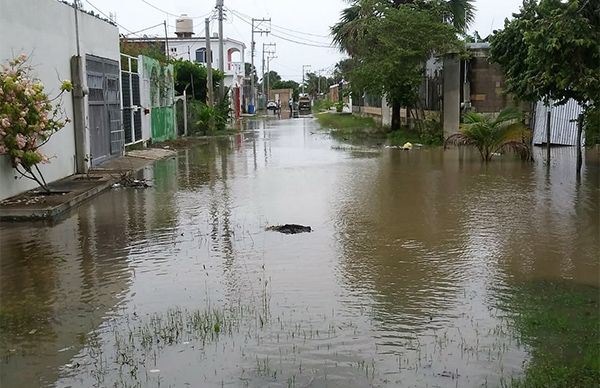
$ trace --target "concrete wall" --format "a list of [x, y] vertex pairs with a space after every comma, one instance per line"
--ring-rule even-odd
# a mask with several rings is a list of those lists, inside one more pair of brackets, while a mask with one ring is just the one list
[[293, 95], [293, 89], [270, 89], [269, 92], [269, 100], [276, 101], [280, 101], [281, 106], [281, 110], [284, 111], [289, 112], [289, 100]]
[[465, 100], [470, 100], [473, 111], [482, 112], [495, 113], [500, 111], [509, 105], [510, 101], [504, 92], [505, 77], [503, 72], [499, 65], [489, 61], [487, 50], [483, 51], [474, 51], [474, 55], [469, 64], [469, 73], [468, 75], [470, 96], [466, 96]]
[[457, 55], [451, 55], [444, 58], [443, 63], [443, 124], [444, 136], [446, 137], [454, 133], [458, 132], [460, 120], [460, 90], [461, 86], [460, 73], [460, 62]]
[[[174, 100], [174, 74], [173, 65], [162, 65], [155, 59], [143, 56], [139, 56], [139, 66], [141, 83], [140, 88], [141, 102], [143, 107], [150, 107], [150, 119], [151, 137], [154, 142], [159, 142], [176, 138], [177, 134]], [[142, 118], [142, 133], [143, 137], [148, 133], [148, 129], [143, 126], [148, 124], [148, 117]]]
[[[59, 90], [61, 80], [70, 79], [70, 58], [76, 54], [75, 16], [73, 8], [54, 0], [0, 0], [0, 63], [4, 63], [13, 57], [22, 53], [27, 54], [30, 58], [29, 63], [33, 66], [37, 76], [45, 86], [45, 90], [53, 97]], [[79, 11], [80, 43], [82, 56], [90, 54], [119, 61], [118, 29], [111, 24]], [[52, 158], [50, 164], [40, 166], [47, 181], [54, 181], [75, 173], [75, 134], [72, 122], [53, 135], [49, 142], [42, 148], [43, 152]], [[36, 187], [34, 182], [24, 179], [14, 180], [15, 173], [7, 158], [0, 155], [0, 200]], [[67, 117], [73, 119], [73, 107], [70, 94], [63, 97], [63, 104]], [[89, 138], [85, 152], [89, 155]]]

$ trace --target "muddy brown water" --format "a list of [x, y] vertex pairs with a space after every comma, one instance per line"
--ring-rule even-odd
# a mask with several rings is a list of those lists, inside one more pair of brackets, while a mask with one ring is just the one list
[[[245, 133], [180, 152], [176, 158], [160, 161], [142, 172], [154, 185], [146, 190], [123, 189], [108, 191], [77, 209], [55, 225], [25, 223], [0, 225], [0, 387], [69, 387], [112, 386], [237, 387], [498, 386], [522, 375], [531, 350], [519, 341], [508, 312], [499, 302], [520, 282], [532, 280], [558, 280], [599, 287], [599, 171], [597, 157], [588, 158], [579, 184], [573, 173], [575, 154], [571, 148], [554, 149], [552, 165], [548, 169], [539, 150], [535, 164], [524, 164], [508, 156], [483, 166], [474, 153], [464, 150], [418, 149], [408, 152], [393, 149], [347, 146], [320, 132], [312, 118], [251, 123]], [[285, 235], [264, 230], [268, 226], [288, 223], [312, 226], [312, 234]]]

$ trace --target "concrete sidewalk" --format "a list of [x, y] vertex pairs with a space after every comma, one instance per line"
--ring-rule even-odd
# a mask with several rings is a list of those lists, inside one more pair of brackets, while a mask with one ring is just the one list
[[137, 172], [157, 160], [175, 157], [176, 151], [153, 148], [128, 152], [125, 156], [113, 159], [91, 169], [88, 175], [74, 175], [52, 183], [48, 185], [52, 193], [48, 194], [38, 189], [31, 190], [10, 198], [0, 201], [0, 221], [54, 220], [64, 213], [109, 188], [120, 180], [122, 175], [129, 172]]

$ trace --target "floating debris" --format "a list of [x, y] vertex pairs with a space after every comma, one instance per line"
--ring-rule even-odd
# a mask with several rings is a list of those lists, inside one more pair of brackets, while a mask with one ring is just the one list
[[274, 231], [279, 232], [285, 234], [291, 234], [308, 233], [312, 232], [312, 228], [310, 226], [306, 226], [295, 224], [286, 224], [284, 225], [270, 226], [265, 229], [268, 231]]
[[148, 188], [152, 186], [144, 179], [136, 179], [131, 176], [131, 172], [128, 172], [120, 175], [119, 182], [113, 184], [112, 187], [114, 189], [123, 187], [130, 188]]

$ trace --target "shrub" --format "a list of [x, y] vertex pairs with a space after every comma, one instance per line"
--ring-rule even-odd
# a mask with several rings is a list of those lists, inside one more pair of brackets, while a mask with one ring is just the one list
[[72, 91], [72, 85], [70, 81], [63, 81], [59, 95], [52, 100], [45, 92], [43, 84], [32, 75], [32, 67], [27, 64], [27, 59], [26, 55], [20, 55], [1, 67], [0, 74], [0, 155], [7, 155], [10, 159], [12, 166], [21, 176], [36, 181], [45, 191], [49, 192], [46, 182], [38, 166], [41, 163], [49, 163], [49, 158], [40, 151], [40, 147], [46, 143], [54, 133], [64, 127], [69, 120], [65, 118], [60, 103], [54, 103], [63, 93]]

